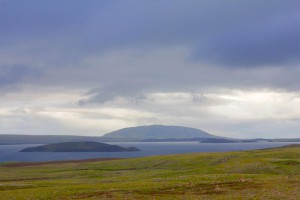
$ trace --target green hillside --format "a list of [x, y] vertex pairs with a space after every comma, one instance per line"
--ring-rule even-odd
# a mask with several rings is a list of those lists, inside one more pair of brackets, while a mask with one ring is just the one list
[[97, 162], [54, 164], [31, 166], [8, 164], [2, 164], [0, 168], [0, 194], [1, 200], [44, 199], [44, 200], [59, 199], [140, 199], [243, 199], [300, 199], [300, 145], [295, 145], [290, 147], [239, 152], [213, 153], [199, 153], [150, 157]]

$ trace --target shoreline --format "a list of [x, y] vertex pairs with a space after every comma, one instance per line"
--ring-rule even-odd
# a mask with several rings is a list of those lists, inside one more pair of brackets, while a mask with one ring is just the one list
[[[41, 161], [16, 161], [18, 160], [12, 161], [6, 161], [0, 162], [0, 167], [18, 167], [37, 166], [46, 165], [57, 164], [78, 163], [94, 162], [98, 162], [116, 160], [134, 158], [143, 157], [154, 156], [152, 155], [143, 155], [145, 156], [129, 157], [107, 157], [95, 158], [71, 159], [61, 160]], [[286, 144], [281, 146], [269, 147], [264, 147], [256, 149], [248, 149], [224, 151], [209, 151], [189, 152], [165, 154], [158, 154], [161, 155], [173, 155], [177, 154], [196, 153], [210, 153], [231, 152], [243, 151], [260, 150], [265, 150], [277, 148], [295, 147], [299, 147], [300, 143], [296, 142], [298, 143]]]

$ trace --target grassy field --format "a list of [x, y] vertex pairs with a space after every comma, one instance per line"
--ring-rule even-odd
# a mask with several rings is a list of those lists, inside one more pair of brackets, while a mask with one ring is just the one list
[[271, 199], [285, 200], [300, 199], [300, 146], [295, 145], [294, 147], [223, 153], [199, 153], [151, 157], [94, 162], [48, 164], [48, 165], [15, 167], [5, 164], [0, 165], [0, 200], [6, 200], [63, 199], [61, 200], [74, 199], [187, 199]]

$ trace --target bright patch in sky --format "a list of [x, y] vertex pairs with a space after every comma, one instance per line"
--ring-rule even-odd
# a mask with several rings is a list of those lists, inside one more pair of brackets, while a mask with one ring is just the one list
[[[208, 131], [217, 135], [225, 136], [244, 137], [258, 137], [262, 134], [272, 137], [278, 132], [274, 127], [278, 127], [281, 123], [288, 131], [291, 136], [297, 136], [299, 126], [294, 125], [300, 118], [300, 93], [273, 91], [268, 90], [254, 91], [228, 90], [224, 91], [220, 90], [215, 92], [201, 93], [151, 93], [147, 94], [137, 103], [129, 98], [118, 98], [100, 105], [90, 105], [78, 106], [77, 101], [81, 97], [74, 94], [65, 95], [59, 94], [51, 94], [54, 100], [43, 101], [45, 96], [38, 98], [32, 96], [33, 100], [41, 103], [37, 106], [28, 99], [28, 105], [23, 103], [24, 106], [16, 108], [12, 105], [11, 107], [2, 108], [0, 114], [0, 131], [4, 133], [24, 133], [24, 127], [31, 131], [25, 134], [72, 134], [101, 135], [110, 131], [130, 126], [134, 126], [152, 124], [174, 124], [194, 127]], [[260, 126], [262, 130], [257, 130], [252, 133], [245, 128], [253, 125]], [[25, 99], [19, 96], [20, 102]], [[11, 95], [7, 95], [7, 99]]]
[[295, 0], [276, 1], [272, 3], [255, 0], [245, 2], [240, 0], [224, 1], [197, 0], [127, 1], [96, 0], [82, 1], [65, 0], [55, 1], [18, 0], [12, 1], [0, 0], [0, 134], [55, 134], [100, 135], [123, 127], [155, 124], [178, 125], [198, 128], [213, 134], [222, 136], [248, 138], [300, 137], [300, 58], [300, 11], [300, 2]]

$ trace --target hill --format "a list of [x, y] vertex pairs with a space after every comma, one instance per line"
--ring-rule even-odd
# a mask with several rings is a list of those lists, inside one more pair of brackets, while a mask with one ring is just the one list
[[228, 140], [232, 140], [230, 142], [300, 142], [300, 138], [292, 138], [270, 139], [254, 138], [256, 139], [237, 139], [222, 137], [215, 136], [203, 131], [198, 129], [178, 126], [150, 125], [152, 126], [143, 126], [127, 128], [122, 129], [108, 133], [103, 136], [89, 136], [55, 135], [18, 135], [0, 134], [0, 145], [27, 144], [48, 144], [66, 142], [78, 142], [82, 141], [105, 142], [134, 142], [138, 141], [143, 142], [177, 142], [194, 141], [216, 143], [225, 142], [229, 142]]
[[260, 150], [216, 153], [199, 153], [148, 157], [96, 162], [83, 162], [69, 161], [64, 164], [45, 163], [29, 166], [29, 162], [25, 165], [4, 164], [0, 165], [0, 190], [1, 200], [22, 199], [46, 199], [50, 200], [61, 199], [183, 199], [256, 199], [260, 200], [287, 199], [299, 199], [300, 193], [299, 187], [300, 183], [300, 146], [296, 145], [283, 148], [277, 148]]
[[193, 128], [178, 126], [173, 126], [155, 125], [152, 125], [148, 126], [142, 126], [126, 128], [111, 132], [104, 135], [103, 137], [118, 138], [127, 138], [143, 140], [146, 139], [178, 139], [199, 138], [213, 138], [217, 137], [210, 134], [201, 130]]
[[93, 142], [63, 142], [65, 143], [60, 143], [44, 145], [35, 147], [32, 147], [21, 150], [21, 152], [115, 152], [134, 151], [140, 151], [140, 150], [134, 147], [125, 148], [117, 145], [111, 145], [103, 143]]

